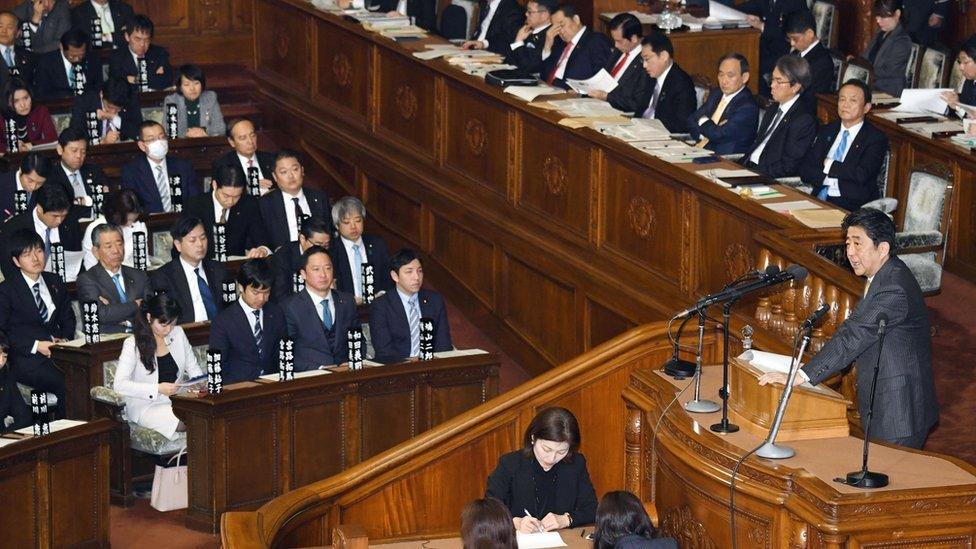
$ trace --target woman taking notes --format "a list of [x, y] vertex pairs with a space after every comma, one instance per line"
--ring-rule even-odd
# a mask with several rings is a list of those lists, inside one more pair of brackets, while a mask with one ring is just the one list
[[500, 500], [511, 512], [516, 530], [525, 533], [557, 530], [594, 521], [597, 504], [596, 494], [589, 477], [584, 457], [577, 452], [580, 442], [579, 426], [576, 419], [571, 412], [563, 408], [547, 408], [536, 415], [525, 432], [522, 449], [502, 456], [488, 479], [486, 496]]

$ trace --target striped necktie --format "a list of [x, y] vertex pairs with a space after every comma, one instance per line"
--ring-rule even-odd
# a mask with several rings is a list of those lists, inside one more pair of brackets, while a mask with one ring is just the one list
[[408, 318], [411, 342], [411, 346], [410, 357], [419, 356], [420, 348], [420, 318], [419, 309], [417, 305], [417, 298], [416, 294], [408, 300], [409, 305]]
[[49, 313], [47, 307], [42, 298], [40, 292], [40, 282], [38, 282], [33, 285], [33, 291], [40, 318], [43, 324], [47, 322]]
[[258, 351], [259, 355], [263, 355], [263, 332], [261, 318], [261, 310], [254, 310], [253, 313], [255, 317], [254, 326], [254, 333], [255, 341]]

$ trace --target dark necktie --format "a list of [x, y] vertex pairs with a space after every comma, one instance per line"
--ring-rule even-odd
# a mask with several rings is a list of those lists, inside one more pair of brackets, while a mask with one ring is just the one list
[[200, 268], [198, 267], [194, 269], [196, 275], [199, 291], [207, 313], [207, 318], [212, 321], [216, 316], [216, 307], [213, 296], [209, 286], [200, 273]]
[[254, 310], [253, 313], [255, 317], [254, 332], [255, 341], [258, 351], [259, 355], [263, 355], [263, 332], [261, 320], [261, 310]]
[[322, 315], [322, 319], [323, 325], [326, 331], [331, 331], [333, 326], [333, 318], [331, 312], [329, 308], [329, 299], [325, 299], [321, 301]]
[[298, 197], [293, 197], [292, 199], [294, 204], [295, 212], [296, 225], [297, 225], [299, 232], [301, 227], [302, 218], [304, 214], [300, 204], [300, 201]]
[[769, 126], [764, 133], [760, 143], [761, 144], [768, 140], [771, 135], [776, 128], [778, 124], [781, 120], [783, 113], [782, 109], [777, 109], [776, 115]]
[[47, 307], [42, 298], [40, 292], [40, 283], [38, 282], [33, 285], [33, 291], [40, 318], [43, 324], [48, 321], [48, 311]]

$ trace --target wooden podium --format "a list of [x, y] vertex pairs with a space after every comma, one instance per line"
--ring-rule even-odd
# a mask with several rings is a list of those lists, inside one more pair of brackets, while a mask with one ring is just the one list
[[[794, 388], [776, 440], [786, 441], [845, 437], [849, 435], [849, 424], [846, 416], [847, 406], [851, 403], [840, 394], [824, 386], [810, 387], [802, 385]], [[731, 421], [751, 434], [761, 437], [766, 437], [772, 425], [784, 387], [780, 384], [760, 386], [757, 381], [763, 372], [746, 361], [731, 357], [730, 362], [729, 382], [730, 390], [729, 408]]]

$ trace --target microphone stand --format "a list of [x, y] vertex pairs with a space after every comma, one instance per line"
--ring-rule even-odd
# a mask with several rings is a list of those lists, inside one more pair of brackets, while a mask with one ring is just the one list
[[718, 411], [721, 407], [716, 403], [709, 400], [702, 400], [700, 396], [703, 354], [703, 343], [705, 323], [706, 319], [705, 314], [707, 307], [703, 307], [697, 310], [699, 316], [698, 331], [698, 338], [695, 377], [695, 386], [694, 399], [686, 403], [684, 407], [688, 412], [695, 413], [710, 413]]
[[729, 389], [729, 334], [730, 312], [737, 299], [733, 299], [725, 303], [723, 310], [723, 334], [724, 344], [723, 357], [723, 385], [719, 392], [722, 402], [722, 418], [720, 422], [710, 426], [710, 430], [714, 432], [725, 434], [739, 431], [738, 426], [729, 422], [728, 413]]
[[869, 436], [873, 415], [873, 410], [877, 383], [880, 367], [881, 353], [884, 343], [886, 323], [881, 321], [878, 328], [879, 342], [878, 358], [874, 368], [867, 420], [865, 426], [864, 433], [862, 465], [861, 470], [848, 473], [844, 483], [851, 486], [868, 489], [882, 488], [888, 485], [889, 479], [887, 474], [869, 471], [868, 467], [869, 445]]
[[694, 375], [696, 367], [694, 363], [679, 358], [680, 338], [682, 332], [686, 324], [692, 316], [686, 316], [682, 321], [680, 325], [674, 341], [672, 357], [664, 364], [663, 369], [665, 374], [679, 380], [683, 380], [686, 378]]
[[789, 399], [793, 391], [795, 378], [798, 374], [800, 361], [810, 340], [811, 326], [803, 331], [799, 351], [794, 356], [787, 379], [774, 419], [773, 424], [763, 445], [756, 451], [756, 455], [768, 459], [782, 459], [789, 458], [795, 455], [795, 450], [789, 447], [775, 444], [775, 440], [783, 420]]

